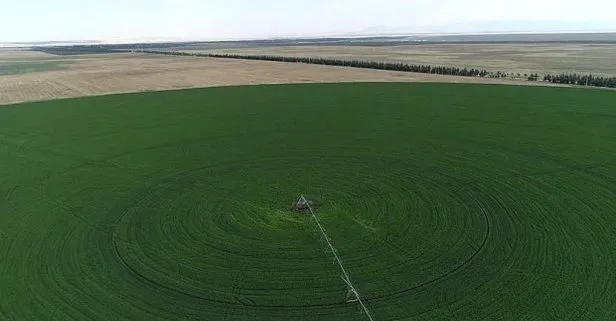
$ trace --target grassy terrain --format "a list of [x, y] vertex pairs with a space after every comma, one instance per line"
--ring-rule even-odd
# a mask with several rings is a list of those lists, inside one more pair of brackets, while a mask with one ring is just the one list
[[38, 72], [61, 69], [69, 62], [65, 61], [43, 60], [41, 61], [32, 60], [28, 61], [14, 61], [0, 62], [0, 76], [6, 75], [19, 74]]
[[553, 88], [431, 84], [340, 84], [233, 87], [97, 97], [24, 104], [0, 109], [0, 320], [360, 320], [356, 304], [345, 303], [346, 288], [311, 219], [287, 210], [301, 192], [322, 200], [318, 213], [361, 296], [376, 320], [608, 320], [616, 319], [616, 113], [614, 92]]

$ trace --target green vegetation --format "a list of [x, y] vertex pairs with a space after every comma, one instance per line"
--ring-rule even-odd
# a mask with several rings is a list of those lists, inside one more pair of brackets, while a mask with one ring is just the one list
[[234, 87], [105, 96], [24, 104], [0, 109], [0, 320], [360, 320], [356, 304], [345, 302], [346, 289], [310, 218], [288, 210], [301, 192], [319, 198], [318, 213], [361, 296], [376, 320], [616, 320], [616, 113], [614, 92], [559, 88], [438, 84], [317, 84], [301, 85]]
[[69, 62], [65, 61], [58, 61], [48, 60], [40, 61], [33, 60], [29, 61], [22, 61], [0, 62], [0, 76], [6, 75], [19, 74], [38, 72], [61, 69], [65, 67]]

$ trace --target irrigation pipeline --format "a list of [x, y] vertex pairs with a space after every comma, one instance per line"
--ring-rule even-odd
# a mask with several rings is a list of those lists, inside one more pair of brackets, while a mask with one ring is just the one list
[[356, 300], [359, 304], [361, 309], [366, 315], [370, 321], [374, 321], [368, 309], [363, 302], [359, 294], [353, 285], [346, 270], [343, 265], [342, 262], [337, 253], [324, 229], [317, 218], [310, 204], [302, 194], [298, 202], [306, 204], [310, 212], [312, 217], [315, 221], [320, 231], [336, 261], [341, 270], [343, 275], [343, 279], [346, 283], [349, 288], [349, 293], [355, 295]]

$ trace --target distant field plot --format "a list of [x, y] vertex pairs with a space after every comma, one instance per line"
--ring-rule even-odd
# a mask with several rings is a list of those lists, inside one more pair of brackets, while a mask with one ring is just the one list
[[298, 64], [290, 64], [273, 62], [167, 56], [146, 54], [118, 54], [67, 56], [57, 56], [31, 51], [0, 51], [0, 65], [4, 63], [10, 65], [20, 61], [29, 61], [30, 65], [51, 63], [63, 65], [62, 69], [26, 74], [0, 75], [0, 105], [19, 102], [120, 93], [202, 87], [255, 84], [265, 84], [366, 81], [377, 82], [391, 81], [402, 82], [464, 82], [517, 83], [509, 81], [396, 72]]
[[[41, 53], [15, 49], [0, 49], [0, 77], [4, 76], [32, 73], [36, 73], [55, 70], [66, 69], [72, 61]], [[0, 83], [2, 82], [1, 77], [0, 79]], [[1, 91], [0, 94], [4, 94]]]
[[310, 216], [289, 210], [301, 192], [319, 200], [317, 214], [374, 320], [611, 321], [616, 319], [616, 131], [615, 93], [611, 91], [537, 87], [455, 84], [360, 83], [253, 86], [200, 89], [82, 98], [0, 107], [0, 315], [1, 320], [285, 320], [363, 320], [355, 303], [345, 302], [347, 289]]
[[3, 62], [18, 60], [48, 60], [55, 59], [55, 56], [46, 54], [41, 52], [26, 50], [27, 49], [0, 48], [0, 61]]
[[11, 62], [0, 62], [0, 76], [7, 75], [21, 74], [54, 70], [65, 68], [67, 64], [66, 62], [54, 61], [16, 61]]
[[602, 44], [566, 44], [551, 43], [547, 44], [464, 44], [377, 46], [336, 46], [332, 45], [322, 46], [293, 46], [213, 49], [207, 48], [199, 49], [191, 48], [184, 48], [185, 51], [196, 52], [246, 54], [263, 55], [311, 56], [344, 59], [353, 59], [374, 61], [403, 62], [417, 64], [444, 65], [487, 69], [493, 71], [517, 72], [530, 74], [535, 72], [556, 74], [561, 73], [589, 73], [612, 76], [616, 75], [616, 45]]

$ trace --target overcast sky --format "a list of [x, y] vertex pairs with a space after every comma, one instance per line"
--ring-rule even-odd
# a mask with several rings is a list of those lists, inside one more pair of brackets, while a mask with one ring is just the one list
[[597, 30], [616, 31], [616, 0], [421, 0], [310, 0], [306, 1], [282, 0], [35, 0], [0, 0], [0, 42], [59, 40], [105, 40], [138, 38], [147, 39], [173, 38], [189, 40], [195, 40], [336, 34], [355, 32], [430, 32], [439, 33], [505, 31], [568, 31]]

